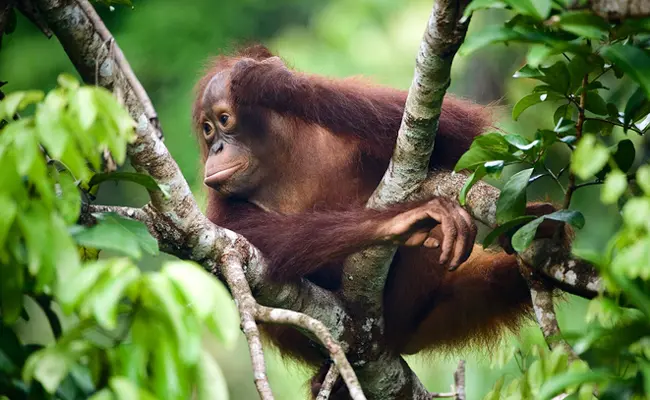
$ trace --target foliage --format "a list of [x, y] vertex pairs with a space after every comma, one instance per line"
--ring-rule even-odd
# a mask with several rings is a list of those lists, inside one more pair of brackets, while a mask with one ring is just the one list
[[[545, 217], [560, 220], [582, 229], [585, 219], [578, 210], [569, 210], [573, 194], [581, 188], [592, 185], [601, 185], [600, 202], [618, 206], [623, 218], [620, 228], [604, 249], [574, 249], [575, 254], [594, 263], [605, 280], [606, 291], [591, 302], [584, 330], [567, 335], [582, 360], [570, 363], [566, 353], [556, 350], [549, 354], [537, 350], [531, 356], [528, 365], [521, 364], [522, 374], [506, 386], [501, 379], [486, 399], [506, 398], [511, 399], [536, 398], [547, 399], [564, 392], [572, 399], [591, 399], [595, 388], [600, 399], [619, 398], [647, 398], [650, 394], [650, 168], [645, 157], [637, 163], [634, 141], [648, 132], [650, 104], [650, 19], [609, 22], [585, 9], [569, 9], [570, 2], [559, 0], [474, 0], [467, 10], [466, 16], [482, 8], [505, 8], [511, 10], [511, 18], [502, 26], [496, 26], [468, 38], [459, 52], [466, 54], [492, 43], [525, 43], [529, 47], [525, 64], [515, 73], [514, 78], [537, 82], [535, 86], [513, 106], [512, 118], [517, 120], [542, 103], [552, 104], [556, 111], [548, 117], [548, 126], [540, 126], [532, 135], [525, 132], [505, 134], [496, 131], [478, 137], [456, 165], [456, 170], [467, 169], [473, 173], [459, 196], [463, 203], [470, 187], [485, 176], [499, 177], [507, 165], [522, 165], [526, 168], [508, 177], [497, 204], [497, 221], [501, 226], [486, 237], [485, 245], [505, 231], [517, 230], [513, 237], [513, 249], [524, 251], [534, 238], [536, 229]], [[525, 215], [528, 187], [542, 178], [549, 178], [564, 192], [564, 201], [560, 210], [550, 215], [534, 219]], [[571, 153], [570, 161], [557, 171], [547, 165], [548, 157], [558, 146]], [[606, 83], [619, 92], [621, 87], [632, 87], [627, 96], [605, 100], [613, 90]]]
[[[200, 399], [228, 398], [227, 387], [219, 366], [202, 348], [203, 332], [208, 332], [227, 345], [232, 344], [237, 333], [238, 317], [228, 293], [223, 285], [197, 265], [182, 261], [167, 262], [159, 272], [142, 273], [134, 263], [143, 253], [158, 254], [158, 244], [142, 223], [110, 213], [80, 218], [81, 210], [92, 196], [93, 188], [108, 180], [127, 180], [141, 184], [151, 190], [160, 189], [151, 177], [134, 174], [101, 172], [107, 150], [119, 165], [126, 160], [126, 144], [134, 140], [132, 119], [110, 92], [98, 87], [82, 86], [72, 77], [64, 74], [58, 78], [59, 86], [46, 94], [39, 91], [13, 92], [0, 102], [0, 215], [0, 393], [10, 398], [105, 399], [159, 398], [164, 399], [187, 399], [195, 392]], [[44, 311], [55, 340], [46, 346], [23, 342], [15, 329], [33, 317], [27, 304], [34, 301]], [[111, 250], [125, 255], [98, 258], [99, 250]]]

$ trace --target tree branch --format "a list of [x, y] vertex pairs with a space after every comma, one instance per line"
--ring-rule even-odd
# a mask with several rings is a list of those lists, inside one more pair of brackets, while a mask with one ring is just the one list
[[[598, 295], [602, 290], [602, 280], [593, 266], [586, 261], [573, 257], [566, 248], [549, 239], [534, 240], [530, 247], [520, 254], [523, 261], [537, 272], [554, 282], [555, 286], [569, 293], [590, 299]], [[467, 199], [467, 209], [474, 218], [493, 228], [496, 226], [496, 205], [499, 195], [499, 190], [483, 182], [479, 182], [469, 191]], [[456, 197], [468, 177], [463, 174], [440, 171], [431, 173], [427, 179], [417, 191], [411, 195], [409, 199], [416, 200], [433, 196], [441, 196]]]
[[[169, 188], [169, 197], [158, 191], [150, 191], [151, 203], [140, 209], [89, 205], [84, 213], [110, 211], [143, 221], [159, 242], [161, 250], [184, 259], [192, 259], [227, 282], [240, 310], [242, 326], [248, 340], [258, 391], [263, 399], [273, 398], [266, 377], [261, 341], [255, 320], [274, 323], [285, 323], [300, 327], [310, 335], [319, 339], [334, 361], [353, 398], [362, 400], [360, 381], [369, 397], [375, 399], [430, 399], [430, 395], [403, 359], [397, 355], [389, 354], [381, 343], [383, 328], [381, 296], [394, 249], [369, 250], [346, 263], [343, 295], [336, 294], [304, 281], [290, 284], [274, 285], [265, 279], [267, 266], [260, 252], [237, 233], [213, 225], [202, 213], [177, 165], [160, 139], [161, 135], [151, 103], [127, 63], [119, 47], [92, 8], [85, 0], [32, 0], [84, 79], [120, 93], [126, 107], [137, 122], [136, 140], [128, 149], [131, 163], [137, 171], [146, 173]], [[463, 39], [467, 23], [458, 23], [467, 0], [439, 0], [434, 7], [418, 58], [415, 77], [409, 95], [396, 149], [388, 171], [368, 205], [378, 207], [419, 195], [456, 196], [466, 177], [460, 174], [435, 173], [419, 188], [419, 183], [426, 177], [428, 162], [433, 146], [442, 98], [449, 83], [449, 71], [453, 55]], [[477, 219], [494, 226], [498, 190], [484, 184], [477, 184], [469, 193], [468, 208]], [[569, 275], [576, 266], [589, 266], [559, 253], [554, 259], [539, 258], [547, 249], [537, 248], [534, 243], [530, 250], [531, 265], [543, 271], [563, 268], [566, 283], [581, 288]], [[585, 287], [593, 292], [600, 287], [590, 280]], [[353, 370], [345, 355], [346, 351], [351, 358]], [[355, 310], [355, 320], [350, 317], [350, 309]]]
[[333, 387], [337, 380], [339, 376], [338, 370], [334, 364], [332, 364], [326, 375], [324, 379], [320, 390], [316, 399], [317, 400], [328, 400], [333, 388]]
[[591, 0], [589, 7], [597, 14], [609, 20], [620, 20], [626, 18], [640, 18], [650, 16], [650, 3], [646, 0]]
[[[344, 324], [350, 319], [340, 301], [334, 294], [305, 281], [293, 284], [273, 285], [265, 280], [267, 266], [260, 252], [239, 235], [226, 229], [215, 226], [201, 212], [178, 166], [160, 139], [162, 135], [147, 113], [151, 103], [130, 69], [117, 44], [113, 43], [110, 50], [103, 44], [114, 40], [87, 0], [35, 0], [36, 4], [78, 71], [87, 82], [94, 82], [95, 68], [99, 64], [99, 84], [121, 94], [125, 107], [137, 122], [135, 142], [128, 147], [129, 160], [138, 172], [149, 174], [159, 183], [169, 187], [169, 196], [154, 190], [148, 192], [152, 202], [141, 209], [107, 206], [88, 206], [85, 212], [110, 211], [145, 222], [153, 235], [159, 242], [161, 250], [184, 259], [194, 260], [216, 275], [235, 282], [237, 277], [245, 277], [232, 293], [237, 301], [241, 303], [252, 289], [257, 293], [257, 301], [268, 306], [293, 309], [293, 319], [305, 317], [320, 320], [319, 331], [313, 334], [322, 338], [326, 333], [328, 346], [338, 352], [333, 355], [339, 367], [346, 371], [344, 376], [346, 383], [355, 383], [356, 377], [345, 357], [344, 350], [338, 343], [344, 338]], [[259, 360], [258, 343], [252, 332], [252, 354], [258, 373], [263, 360]], [[272, 309], [255, 307], [255, 318], [263, 318]], [[261, 395], [268, 397], [270, 393], [262, 379], [257, 382]], [[357, 384], [348, 389], [356, 394], [361, 392]], [[249, 322], [250, 310], [246, 308], [243, 315]], [[242, 270], [239, 276], [233, 272], [236, 265]], [[228, 263], [222, 264], [224, 255], [228, 257]]]
[[[366, 205], [371, 208], [379, 208], [406, 200], [426, 178], [430, 159], [433, 149], [444, 96], [450, 82], [451, 65], [456, 52], [464, 40], [469, 20], [460, 22], [468, 0], [437, 0], [433, 8], [420, 47], [416, 62], [414, 77], [407, 97], [404, 114], [398, 135], [396, 147], [386, 173]], [[425, 398], [430, 396], [402, 358], [388, 353], [385, 347], [373, 345], [383, 334], [383, 319], [382, 296], [389, 269], [396, 250], [396, 246], [375, 246], [348, 257], [345, 263], [342, 296], [357, 309], [363, 309], [369, 337], [365, 337], [350, 345], [354, 350], [353, 362], [358, 359], [364, 362], [354, 364], [369, 396], [373, 398], [395, 398], [399, 395], [405, 398]], [[380, 369], [392, 375], [390, 379], [378, 380], [376, 376]]]
[[551, 350], [561, 346], [568, 353], [570, 360], [576, 360], [578, 357], [569, 344], [564, 340], [559, 327], [554, 307], [553, 298], [553, 289], [544, 281], [529, 267], [518, 257], [517, 259], [520, 271], [527, 283], [530, 291], [534, 311], [536, 319], [548, 346]]
[[341, 346], [336, 342], [323, 323], [316, 319], [312, 318], [305, 314], [298, 313], [290, 310], [275, 309], [258, 305], [256, 308], [256, 319], [265, 322], [280, 324], [287, 324], [301, 328], [309, 332], [315, 336], [328, 351], [344, 382], [347, 384], [350, 396], [354, 400], [366, 400], [354, 370], [347, 359]]

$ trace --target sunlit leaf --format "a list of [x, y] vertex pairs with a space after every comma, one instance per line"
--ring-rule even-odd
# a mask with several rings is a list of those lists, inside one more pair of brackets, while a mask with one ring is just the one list
[[153, 355], [153, 361], [152, 366], [153, 378], [152, 385], [157, 396], [172, 399], [179, 399], [189, 397], [187, 391], [187, 380], [182, 371], [181, 365], [174, 347], [170, 340], [165, 334], [157, 338], [157, 350]]
[[538, 399], [543, 400], [549, 400], [554, 396], [560, 393], [565, 389], [570, 386], [586, 383], [597, 383], [605, 381], [610, 377], [607, 373], [598, 371], [580, 372], [569, 371], [559, 375], [551, 377], [545, 382], [540, 391]]
[[40, 351], [31, 355], [26, 362], [23, 371], [23, 379], [29, 383], [33, 378], [40, 382], [48, 393], [54, 393], [57, 389], [62, 381], [67, 375], [72, 362], [66, 354], [54, 348]]
[[639, 167], [636, 173], [636, 183], [639, 185], [646, 195], [650, 195], [650, 165], [645, 164]]
[[69, 312], [76, 308], [104, 273], [106, 273], [115, 262], [127, 262], [124, 260], [120, 261], [112, 260], [102, 260], [95, 262], [85, 264], [76, 275], [59, 290], [57, 294], [59, 302], [64, 309]]
[[93, 313], [99, 325], [107, 329], [114, 329], [117, 324], [117, 310], [119, 302], [122, 298], [125, 291], [128, 287], [139, 278], [140, 274], [138, 269], [133, 265], [128, 265], [128, 267], [118, 273], [113, 275], [106, 285], [96, 292], [92, 299], [93, 309]]
[[601, 201], [605, 204], [615, 204], [627, 188], [627, 177], [622, 171], [618, 170], [614, 170], [607, 174], [604, 184], [601, 191]]
[[197, 400], [209, 400], [218, 399], [229, 400], [229, 395], [226, 380], [219, 366], [208, 352], [202, 352], [198, 368]]
[[129, 256], [135, 259], [140, 258], [143, 250], [147, 253], [153, 255], [158, 254], [158, 243], [151, 235], [146, 226], [140, 221], [124, 218], [114, 213], [105, 213], [101, 214], [97, 214], [98, 224], [90, 228], [80, 231], [73, 236], [79, 245], [100, 249], [113, 250]]
[[96, 105], [95, 105], [93, 89], [89, 87], [83, 87], [76, 91], [70, 102], [70, 107], [76, 112], [78, 120], [82, 129], [87, 130], [94, 123], [98, 113]]
[[[112, 377], [109, 384], [115, 395], [115, 398], [119, 400], [130, 400], [134, 399], [143, 400], [154, 400], [159, 397], [154, 396], [142, 388], [138, 387], [124, 377]], [[170, 397], [168, 398], [179, 398], [176, 396], [170, 396], [176, 393], [169, 393]]]
[[43, 100], [44, 94], [42, 91], [21, 91], [8, 94], [0, 103], [0, 120], [4, 119], [11, 120], [15, 114], [28, 106], [28, 105], [37, 103]]
[[579, 178], [586, 179], [592, 176], [602, 169], [608, 161], [610, 154], [607, 148], [597, 140], [595, 136], [587, 134], [579, 141], [575, 150], [573, 153], [572, 158], [571, 168]]

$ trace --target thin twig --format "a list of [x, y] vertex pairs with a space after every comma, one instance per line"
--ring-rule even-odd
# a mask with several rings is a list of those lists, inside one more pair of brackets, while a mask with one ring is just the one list
[[[125, 78], [144, 109], [144, 112], [150, 123], [155, 127], [161, 139], [163, 135], [157, 114], [147, 93], [129, 65], [121, 49], [116, 43], [112, 43], [111, 49], [113, 50], [113, 60], [118, 67], [122, 72]], [[103, 23], [90, 3], [86, 1], [78, 1], [77, 3], [84, 12], [96, 29], [97, 34], [106, 42], [113, 40], [112, 36]]]
[[454, 384], [451, 392], [436, 392], [430, 393], [430, 399], [443, 398], [453, 398], [456, 400], [466, 400], [465, 389], [465, 361], [460, 359], [458, 365], [453, 375], [454, 379]]
[[320, 390], [316, 399], [317, 400], [328, 400], [335, 384], [339, 376], [338, 370], [334, 364], [332, 364], [326, 375], [324, 379]]
[[465, 361], [460, 359], [457, 369], [454, 374], [454, 378], [456, 395], [456, 400], [466, 400], [465, 387]]
[[255, 384], [261, 400], [272, 400], [274, 399], [267, 376], [263, 348], [260, 333], [255, 320], [256, 309], [257, 303], [252, 294], [243, 271], [241, 262], [238, 255], [226, 254], [222, 259], [222, 271], [227, 283], [236, 302], [240, 314], [241, 328], [247, 340], [249, 348]]
[[559, 177], [554, 174], [551, 169], [546, 166], [544, 162], [543, 165], [543, 166], [545, 170], [548, 174], [554, 181], [557, 185], [562, 191], [562, 192], [566, 194], [566, 190], [559, 180]]
[[353, 400], [361, 400], [366, 398], [362, 390], [354, 370], [345, 355], [340, 345], [336, 342], [323, 323], [307, 315], [293, 311], [284, 309], [273, 308], [257, 305], [255, 315], [257, 320], [268, 323], [285, 324], [301, 328], [315, 336], [328, 351], [343, 380], [347, 385], [350, 396]]
[[644, 135], [644, 132], [640, 129], [633, 123], [632, 123], [628, 126], [627, 126], [619, 121], [609, 120], [601, 118], [595, 117], [587, 117], [586, 116], [585, 121], [595, 121], [603, 123], [607, 123], [613, 125], [629, 129], [639, 134], [640, 135]]
[[[579, 113], [578, 120], [576, 124], [576, 143], [581, 139], [583, 130], [583, 126], [585, 121], [585, 108], [586, 94], [587, 92], [586, 87], [588, 84], [588, 74], [585, 74], [582, 81], [582, 91], [580, 95], [579, 107], [578, 108]], [[563, 209], [568, 209], [570, 205], [572, 196], [576, 188], [576, 178], [574, 173], [571, 170], [569, 173], [569, 180], [567, 188], [565, 194], [563, 205]]]

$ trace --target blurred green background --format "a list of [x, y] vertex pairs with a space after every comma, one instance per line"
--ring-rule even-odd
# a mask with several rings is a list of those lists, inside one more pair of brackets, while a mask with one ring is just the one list
[[[380, 83], [407, 89], [411, 80], [417, 49], [432, 6], [431, 0], [324, 0], [319, 2], [303, 0], [251, 0], [219, 1], [135, 0], [135, 7], [116, 7], [113, 11], [101, 5], [98, 9], [154, 103], [163, 126], [166, 143], [200, 200], [203, 196], [197, 147], [190, 129], [190, 111], [194, 85], [207, 58], [240, 43], [260, 42], [270, 47], [297, 69], [333, 76], [366, 75]], [[525, 49], [517, 46], [494, 47], [455, 61], [450, 91], [485, 104], [494, 104], [500, 127], [509, 132], [531, 137], [537, 128], [552, 125], [551, 107], [541, 106], [525, 113], [518, 123], [510, 120], [510, 106], [531, 88], [532, 82], [509, 79], [523, 62]], [[5, 91], [37, 88], [52, 89], [60, 72], [75, 72], [55, 39], [48, 40], [21, 17], [16, 33], [4, 38], [0, 59], [0, 80], [9, 81]], [[434, 354], [410, 357], [409, 361], [431, 391], [449, 391], [457, 358], [466, 357], [468, 399], [479, 399], [489, 390], [500, 375], [518, 370], [514, 360], [503, 366], [491, 368], [493, 356], [500, 353], [497, 349], [474, 349], [462, 354], [446, 355]], [[603, 208], [597, 200], [598, 187], [580, 190], [572, 205], [586, 213], [587, 225], [577, 237], [577, 246], [602, 247], [618, 223], [616, 208]], [[246, 344], [242, 337], [236, 349], [226, 350], [206, 339], [226, 374], [233, 399], [256, 399]], [[268, 360], [271, 383], [278, 399], [304, 399], [306, 394], [308, 371], [269, 353]], [[100, 192], [99, 201], [106, 204], [140, 205], [147, 201], [146, 193], [134, 186], [105, 184]], [[568, 297], [558, 304], [561, 328], [567, 332], [582, 326], [586, 309], [586, 301]], [[484, 12], [475, 16], [470, 27], [470, 34], [479, 32], [485, 25], [502, 23], [507, 15], [499, 12]], [[549, 182], [541, 180], [532, 187], [529, 199], [557, 200], [561, 192]], [[542, 343], [541, 334], [532, 322], [519, 336], [504, 339], [511, 345], [522, 341], [524, 351], [534, 343]], [[567, 155], [560, 147], [548, 163], [557, 170], [565, 164]], [[610, 101], [622, 98], [628, 89], [623, 85], [611, 91]], [[156, 268], [160, 259], [147, 259], [141, 264], [144, 269]], [[43, 332], [33, 332], [34, 340], [45, 340]]]

